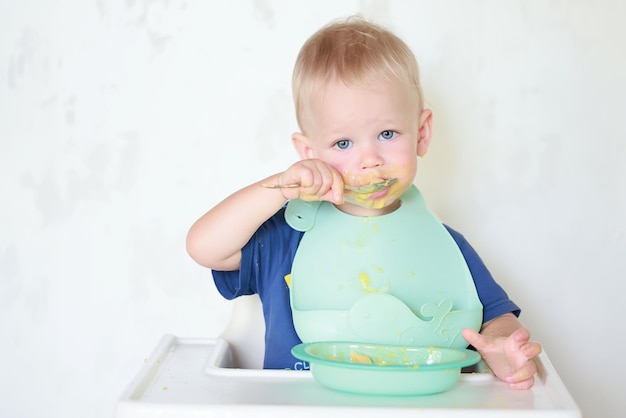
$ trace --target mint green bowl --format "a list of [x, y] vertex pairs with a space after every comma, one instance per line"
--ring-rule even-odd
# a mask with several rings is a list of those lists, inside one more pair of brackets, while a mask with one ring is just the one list
[[291, 349], [293, 356], [310, 363], [312, 373], [317, 382], [326, 387], [340, 391], [361, 394], [387, 396], [408, 396], [433, 394], [445, 391], [453, 387], [459, 379], [461, 368], [475, 364], [481, 359], [477, 352], [466, 349], [457, 349], [437, 347], [412, 347], [349, 342], [315, 342], [299, 344]]

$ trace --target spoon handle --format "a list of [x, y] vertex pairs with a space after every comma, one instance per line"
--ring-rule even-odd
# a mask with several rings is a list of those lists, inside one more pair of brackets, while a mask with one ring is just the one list
[[[358, 187], [349, 186], [348, 184], [344, 185], [344, 189], [348, 191], [367, 194], [376, 192], [385, 188], [389, 186], [394, 183], [398, 179], [392, 178], [381, 182], [368, 184]], [[292, 188], [296, 188], [300, 187], [300, 183], [293, 183], [281, 185], [279, 184], [272, 184], [262, 183], [261, 186], [267, 188], [275, 189]]]
[[266, 188], [275, 189], [292, 188], [296, 188], [300, 187], [300, 183], [294, 183], [282, 185], [278, 184], [272, 184], [262, 183], [261, 186]]

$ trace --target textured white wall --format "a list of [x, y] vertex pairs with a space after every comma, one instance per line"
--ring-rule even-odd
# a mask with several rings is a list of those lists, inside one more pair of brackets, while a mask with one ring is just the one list
[[425, 94], [435, 116], [435, 141], [417, 176], [431, 205], [447, 223], [463, 232], [479, 251], [495, 275], [524, 310], [522, 318], [542, 343], [586, 416], [618, 417], [623, 409], [621, 348], [625, 346], [621, 285], [626, 273], [625, 188], [626, 40], [626, 3], [615, 1], [317, 1], [308, 3], [266, 0], [225, 2], [183, 1], [0, 1], [0, 291], [1, 417], [109, 417], [116, 399], [164, 332], [185, 336], [217, 336], [232, 308], [214, 291], [208, 271], [194, 265], [183, 250], [186, 230], [199, 215], [236, 188], [287, 166], [295, 158], [288, 136], [296, 128], [290, 98], [290, 73], [299, 46], [313, 31], [330, 19], [360, 12], [396, 30], [412, 46], [421, 64]]

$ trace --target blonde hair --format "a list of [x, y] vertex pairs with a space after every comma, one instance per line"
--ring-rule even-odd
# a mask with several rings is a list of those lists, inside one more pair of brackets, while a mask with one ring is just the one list
[[312, 94], [321, 90], [323, 86], [335, 77], [348, 86], [362, 86], [374, 78], [382, 77], [390, 81], [399, 82], [406, 86], [408, 93], [416, 103], [420, 112], [423, 108], [423, 95], [419, 79], [419, 71], [416, 58], [405, 42], [385, 28], [358, 17], [351, 17], [345, 20], [333, 22], [323, 27], [311, 36], [302, 47], [297, 58], [292, 79], [292, 88], [297, 120], [301, 129], [303, 129], [303, 115], [306, 111]]

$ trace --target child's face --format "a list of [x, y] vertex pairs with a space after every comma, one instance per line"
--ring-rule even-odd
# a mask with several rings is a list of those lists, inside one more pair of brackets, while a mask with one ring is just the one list
[[361, 195], [346, 191], [347, 200], [358, 204], [347, 203], [343, 208], [346, 212], [364, 215], [386, 213], [395, 209], [399, 204], [398, 197], [413, 183], [417, 168], [417, 155], [425, 155], [430, 139], [430, 111], [421, 112], [402, 85], [385, 80], [375, 80], [363, 87], [349, 87], [339, 80], [334, 80], [314, 97], [305, 120], [306, 136], [302, 137], [307, 144], [302, 158], [318, 158], [332, 166], [341, 173], [345, 183], [355, 187], [394, 178], [398, 179], [388, 188], [370, 195]]

